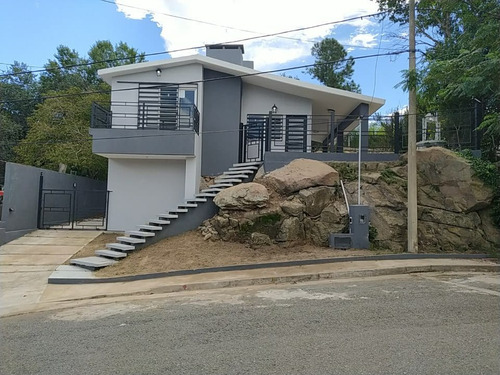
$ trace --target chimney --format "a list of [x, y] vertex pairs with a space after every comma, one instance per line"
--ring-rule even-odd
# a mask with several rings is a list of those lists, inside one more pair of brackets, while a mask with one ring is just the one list
[[214, 44], [212, 45], [206, 45], [206, 56], [224, 61], [246, 67], [253, 68], [253, 61], [243, 61], [244, 47], [242, 44]]

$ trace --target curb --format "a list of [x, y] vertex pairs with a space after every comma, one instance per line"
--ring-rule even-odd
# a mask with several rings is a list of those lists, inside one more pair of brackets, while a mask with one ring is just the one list
[[142, 295], [165, 294], [187, 291], [194, 291], [240, 287], [245, 287], [263, 285], [274, 285], [288, 283], [293, 283], [326, 280], [336, 280], [358, 278], [399, 275], [417, 273], [442, 272], [500, 272], [500, 265], [429, 265], [407, 266], [400, 266], [377, 269], [349, 270], [350, 271], [329, 271], [306, 274], [306, 273], [285, 276], [253, 277], [241, 279], [207, 281], [203, 282], [182, 283], [156, 287], [134, 292], [126, 293], [109, 293], [97, 294], [91, 297], [77, 298], [73, 299], [69, 298], [55, 302], [56, 303], [106, 298], [138, 296]]
[[107, 283], [126, 282], [146, 280], [169, 277], [232, 271], [239, 271], [272, 268], [279, 268], [299, 266], [325, 264], [346, 262], [367, 261], [394, 260], [433, 259], [487, 259], [492, 257], [486, 254], [388, 254], [384, 255], [380, 255], [353, 257], [327, 258], [278, 262], [262, 263], [238, 265], [174, 271], [135, 275], [104, 278], [95, 278], [92, 273], [88, 272], [89, 277], [57, 277], [57, 270], [48, 278], [48, 284], [62, 284], [66, 285], [81, 284], [92, 284]]

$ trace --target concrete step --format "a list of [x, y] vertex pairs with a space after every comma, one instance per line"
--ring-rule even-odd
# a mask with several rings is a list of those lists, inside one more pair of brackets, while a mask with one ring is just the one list
[[210, 185], [209, 188], [226, 188], [234, 186], [234, 184], [229, 182], [225, 183], [221, 183]]
[[[160, 231], [163, 229], [159, 226], [151, 225], [139, 225], [138, 228], [142, 230], [149, 231]], [[149, 232], [144, 232], [147, 233], [151, 233]], [[169, 221], [168, 223], [170, 223]], [[153, 234], [154, 236], [154, 233]]]
[[257, 166], [241, 166], [239, 167], [231, 167], [227, 169], [230, 171], [247, 170], [251, 170], [256, 171], [260, 168]]
[[204, 193], [199, 193], [195, 196], [198, 197], [207, 197], [212, 198], [216, 196], [218, 194], [215, 192], [206, 192]]
[[127, 231], [126, 234], [128, 236], [141, 237], [139, 238], [154, 237], [156, 233], [144, 231]]
[[214, 181], [217, 182], [217, 180], [226, 179], [244, 179], [248, 178], [248, 176], [247, 174], [237, 173], [239, 174], [227, 175], [223, 174], [223, 175], [217, 177]]
[[120, 237], [117, 237], [117, 240], [123, 242], [125, 242], [129, 244], [137, 244], [144, 243], [146, 242], [144, 238], [135, 238], [124, 236]]
[[178, 215], [176, 214], [170, 213], [167, 213], [158, 215], [160, 218], [172, 219], [174, 219], [178, 218]]
[[185, 203], [178, 206], [180, 208], [193, 208], [198, 207], [198, 204], [196, 203]]
[[156, 224], [158, 226], [169, 225], [170, 223], [170, 221], [169, 220], [153, 219], [148, 221], [150, 222], [148, 223], [152, 224]]
[[80, 267], [88, 268], [93, 270], [109, 266], [114, 264], [118, 262], [115, 260], [97, 256], [92, 256], [90, 257], [78, 258], [70, 260], [70, 264], [75, 265], [82, 266]]
[[221, 183], [225, 183], [229, 182], [236, 183], [240, 183], [244, 180], [237, 178], [228, 178], [226, 179], [223, 178], [219, 179], [215, 179], [215, 181], [214, 181], [216, 184]]
[[114, 249], [122, 251], [131, 251], [135, 250], [135, 246], [131, 245], [124, 244], [120, 243], [107, 243], [106, 246], [107, 248], [112, 250]]
[[203, 193], [217, 193], [225, 189], [221, 188], [206, 188], [208, 189], [204, 189], [200, 192]]
[[233, 164], [233, 167], [240, 167], [255, 166], [260, 167], [258, 166], [262, 165], [262, 162], [246, 162], [242, 163], [237, 163]]
[[186, 213], [188, 212], [188, 208], [182, 208], [178, 207], [178, 208], [169, 212], [170, 213]]
[[223, 176], [238, 175], [246, 175], [248, 178], [248, 175], [250, 175], [254, 173], [254, 171], [248, 170], [243, 170], [229, 171], [230, 170], [223, 172]]
[[121, 259], [126, 257], [127, 255], [125, 252], [117, 251], [106, 249], [100, 249], [95, 251], [95, 254], [98, 256], [115, 259]]
[[195, 196], [195, 198], [187, 200], [187, 203], [196, 203], [194, 202], [202, 203], [207, 202], [207, 199], [205, 198], [198, 198], [200, 197], [196, 198]]

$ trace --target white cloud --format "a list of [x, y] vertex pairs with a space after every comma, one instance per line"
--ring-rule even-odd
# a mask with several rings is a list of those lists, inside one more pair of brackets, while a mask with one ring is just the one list
[[[342, 20], [348, 18], [377, 12], [377, 3], [370, 0], [333, 1], [329, 0], [311, 0], [301, 3], [279, 0], [219, 0], [215, 1], [199, 0], [143, 0], [139, 2], [132, 0], [118, 0], [117, 9], [129, 18], [136, 19], [150, 18], [161, 30], [160, 34], [164, 41], [166, 50], [173, 51], [208, 44], [230, 42], [252, 37]], [[242, 41], [245, 47], [245, 59], [254, 61], [256, 69], [271, 69], [282, 64], [309, 56], [311, 47], [314, 42], [331, 34], [335, 26], [328, 25], [320, 27], [284, 34], [279, 37]], [[373, 18], [364, 18], [348, 22], [358, 30], [347, 44], [371, 48], [376, 44], [376, 35], [370, 34], [368, 28], [376, 23]], [[170, 53], [174, 57], [204, 52], [191, 49]], [[184, 18], [199, 20], [204, 22], [189, 21]]]

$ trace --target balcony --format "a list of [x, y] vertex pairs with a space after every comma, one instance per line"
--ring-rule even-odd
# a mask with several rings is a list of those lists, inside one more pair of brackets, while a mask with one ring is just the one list
[[199, 133], [199, 112], [195, 105], [162, 105], [164, 103], [139, 101], [134, 103], [130, 102], [124, 102], [108, 104], [93, 103], [91, 117], [90, 133], [93, 138], [92, 148], [94, 153], [107, 157], [141, 157], [156, 156], [162, 158], [185, 158], [194, 157], [195, 136]]
[[159, 102], [138, 101], [140, 102], [121, 102], [109, 104], [93, 103], [92, 107], [91, 122], [91, 128], [122, 129], [171, 130], [191, 130], [199, 134], [199, 121], [200, 115], [196, 106], [192, 104], [179, 104], [169, 105]]

